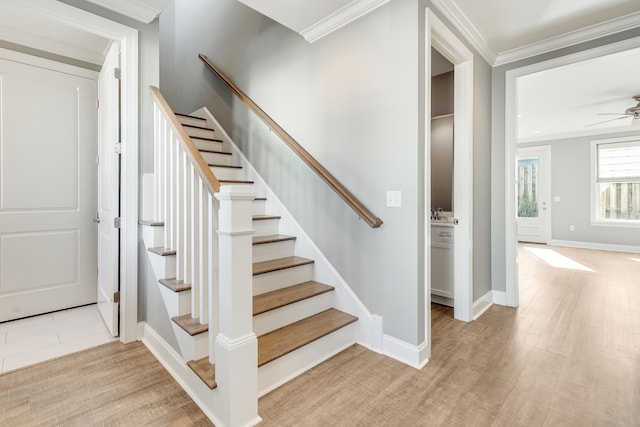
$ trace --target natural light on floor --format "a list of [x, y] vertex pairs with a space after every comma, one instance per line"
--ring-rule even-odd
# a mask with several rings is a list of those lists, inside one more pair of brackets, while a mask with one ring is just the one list
[[629, 259], [640, 263], [640, 258], [629, 258]]
[[555, 250], [546, 248], [526, 247], [525, 249], [532, 253], [534, 255], [554, 268], [560, 268], [567, 269], [590, 272], [594, 272], [594, 270], [555, 251]]

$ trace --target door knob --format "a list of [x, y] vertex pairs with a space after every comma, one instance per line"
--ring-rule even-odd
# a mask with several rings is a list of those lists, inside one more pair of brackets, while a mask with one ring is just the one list
[[96, 214], [96, 218], [92, 219], [93, 222], [97, 224], [98, 224], [102, 221], [101, 220], [98, 213]]

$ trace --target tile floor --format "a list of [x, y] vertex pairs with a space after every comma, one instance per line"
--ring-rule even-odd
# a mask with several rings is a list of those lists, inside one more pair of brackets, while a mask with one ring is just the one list
[[4, 373], [30, 365], [103, 344], [107, 343], [113, 340], [101, 318], [96, 304], [3, 323], [0, 323], [0, 373]]

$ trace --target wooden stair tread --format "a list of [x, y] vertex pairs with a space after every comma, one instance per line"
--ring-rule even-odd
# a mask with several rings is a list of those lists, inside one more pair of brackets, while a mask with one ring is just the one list
[[333, 291], [334, 287], [313, 281], [309, 281], [285, 288], [262, 294], [253, 297], [253, 316], [257, 315], [291, 304], [328, 292]]
[[258, 365], [259, 367], [276, 359], [296, 350], [297, 349], [358, 320], [356, 317], [332, 308], [319, 313], [258, 337]]
[[[193, 136], [189, 137], [193, 140], [205, 141], [212, 142], [216, 142], [223, 143], [223, 141], [219, 139], [205, 137], [195, 136]], [[198, 151], [203, 151], [201, 150], [200, 150]], [[209, 128], [208, 130], [210, 130]]]
[[192, 125], [186, 124], [182, 124], [183, 127], [185, 127], [197, 129], [207, 130], [211, 131], [215, 131], [215, 129], [213, 129], [205, 127]]
[[296, 240], [295, 236], [282, 235], [278, 234], [279, 235], [272, 235], [253, 237], [253, 245], [258, 245], [272, 243], [292, 240]]
[[[218, 154], [227, 155], [231, 156], [233, 154], [229, 152], [218, 151], [220, 150], [204, 149], [198, 149], [198, 151], [206, 153], [211, 153]], [[221, 142], [223, 141], [213, 140], [217, 142]]]
[[213, 389], [217, 387], [217, 384], [215, 380], [215, 365], [209, 363], [208, 355], [205, 357], [200, 359], [187, 362], [187, 364], [210, 389]]
[[255, 198], [254, 199], [254, 200], [259, 201], [265, 201], [268, 199], [265, 197], [257, 197]]
[[149, 248], [148, 251], [157, 254], [161, 256], [165, 256], [176, 255], [176, 251], [177, 250], [168, 248], [160, 247], [155, 247], [153, 248]]
[[253, 184], [254, 182], [255, 181], [241, 180], [219, 180], [220, 184]]
[[174, 292], [181, 292], [186, 291], [191, 289], [191, 284], [185, 283], [181, 280], [177, 280], [175, 278], [171, 279], [160, 279], [159, 282], [161, 284]]
[[187, 114], [174, 112], [175, 115], [178, 116], [189, 118], [196, 119], [204, 121], [206, 121], [206, 119], [199, 117]]
[[210, 167], [226, 168], [231, 169], [240, 169], [244, 168], [242, 166], [234, 165], [213, 164], [210, 163], [207, 165]]
[[251, 218], [255, 221], [266, 220], [281, 219], [281, 217], [280, 216], [272, 215], [255, 215]]
[[265, 261], [261, 262], [253, 263], [253, 274], [254, 276], [270, 272], [287, 269], [314, 263], [314, 260], [295, 256], [290, 256], [292, 257], [288, 257]]
[[173, 317], [172, 320], [175, 323], [188, 333], [189, 335], [193, 336], [198, 334], [203, 333], [208, 331], [208, 324], [201, 324], [198, 318], [192, 318], [190, 313], [185, 315]]

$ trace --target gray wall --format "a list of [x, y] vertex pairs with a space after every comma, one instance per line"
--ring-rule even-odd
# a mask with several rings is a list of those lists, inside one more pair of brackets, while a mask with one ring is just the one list
[[[211, 110], [269, 184], [371, 312], [383, 316], [385, 333], [413, 344], [420, 344], [424, 339], [424, 197], [424, 94], [425, 85], [424, 12], [425, 2], [418, 0], [394, 0], [315, 43], [309, 44], [296, 34], [234, 0], [176, 0], [160, 18], [161, 58], [160, 87], [176, 111], [190, 112], [204, 105]], [[385, 222], [380, 229], [372, 229], [357, 217], [334, 193], [271, 134], [206, 70], [196, 57], [203, 52], [318, 160]], [[478, 59], [475, 65], [477, 105], [488, 111], [489, 94], [485, 89], [490, 83], [490, 66]], [[489, 148], [489, 115], [481, 115], [475, 121], [474, 136], [481, 151]], [[400, 190], [403, 194], [401, 208], [387, 208], [384, 203], [386, 190]], [[476, 167], [479, 182], [487, 183], [480, 193], [489, 195], [489, 162]], [[489, 261], [478, 258], [487, 264], [478, 268], [480, 277], [475, 285], [489, 290]], [[488, 253], [488, 240], [478, 241], [477, 250]], [[477, 219], [488, 218], [489, 208], [487, 204]]]
[[640, 36], [640, 27], [630, 30], [534, 57], [493, 68], [491, 88], [491, 132], [492, 136], [491, 151], [491, 163], [497, 166], [492, 168], [491, 175], [491, 269], [493, 290], [506, 291], [505, 262], [505, 234], [504, 225], [506, 221], [505, 214], [505, 118], [505, 84], [507, 71], [597, 47]]
[[[551, 145], [551, 196], [561, 196], [561, 202], [551, 202], [552, 239], [588, 243], [638, 246], [640, 242], [640, 228], [628, 228], [597, 226], [591, 226], [591, 193], [593, 185], [591, 175], [591, 141], [601, 139], [626, 136], [639, 135], [639, 131], [607, 135], [600, 135], [592, 137], [579, 137], [536, 143], [520, 144], [526, 146]], [[575, 225], [575, 231], [568, 230], [570, 225]]]

